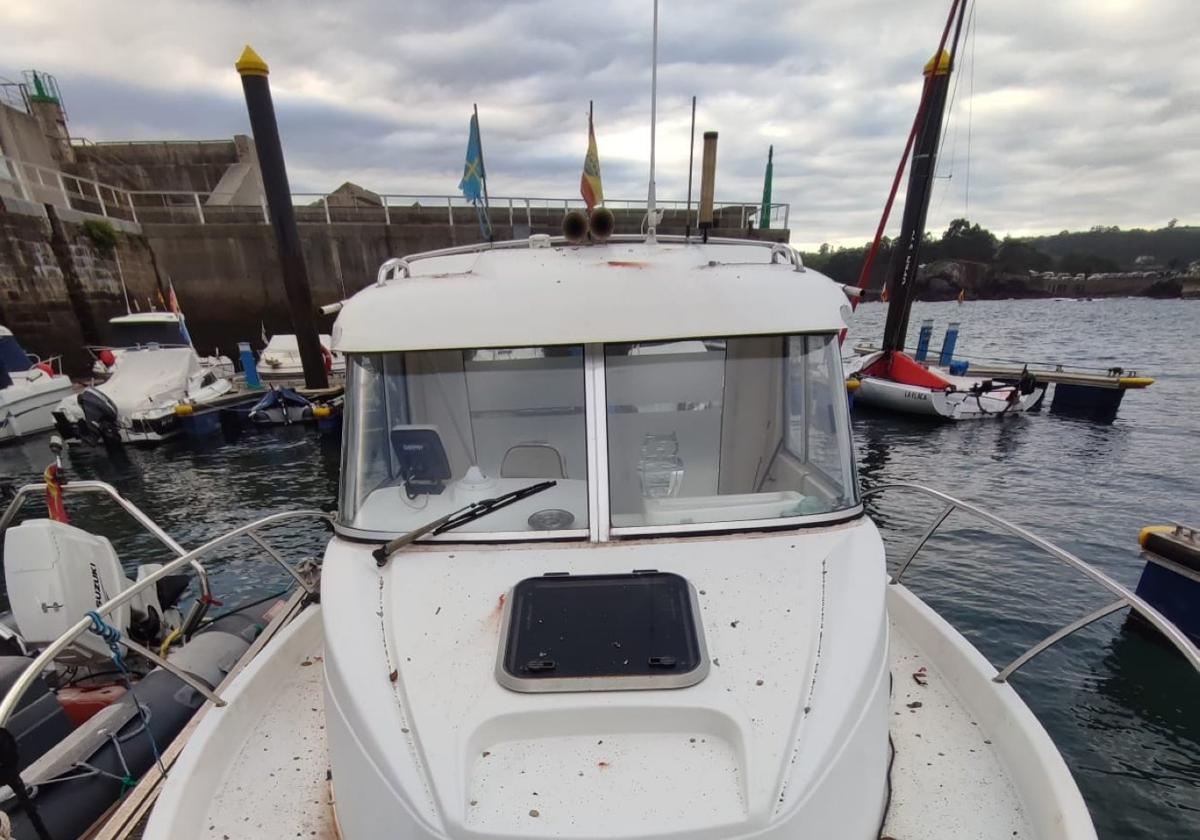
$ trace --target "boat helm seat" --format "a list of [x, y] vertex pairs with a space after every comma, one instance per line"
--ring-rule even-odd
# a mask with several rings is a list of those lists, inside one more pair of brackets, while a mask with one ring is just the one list
[[506, 452], [501, 462], [500, 473], [501, 478], [527, 478], [566, 479], [565, 463], [561, 452], [552, 445], [542, 442], [525, 442], [511, 446]]

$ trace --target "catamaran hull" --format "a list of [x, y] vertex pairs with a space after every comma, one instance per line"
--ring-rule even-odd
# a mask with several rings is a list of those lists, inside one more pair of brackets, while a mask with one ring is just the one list
[[1015, 389], [1008, 386], [977, 395], [965, 390], [946, 391], [899, 383], [874, 377], [862, 377], [854, 397], [855, 403], [893, 412], [950, 420], [978, 419], [1004, 416], [1021, 413], [1033, 407], [1042, 396], [1040, 389], [1028, 394], [1017, 393], [1010, 401]]

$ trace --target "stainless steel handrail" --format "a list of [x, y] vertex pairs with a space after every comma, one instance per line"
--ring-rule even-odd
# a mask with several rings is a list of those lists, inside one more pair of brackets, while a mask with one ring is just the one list
[[[432, 258], [466, 255], [491, 251], [528, 249], [531, 241], [527, 238], [492, 242], [480, 242], [442, 248], [408, 255], [402, 258], [390, 258], [383, 263], [377, 272], [376, 283], [382, 285], [395, 278], [396, 272], [402, 270], [405, 277], [410, 275], [413, 263]], [[788, 251], [786, 255], [795, 271], [806, 271], [799, 252], [782, 243], [778, 243], [771, 240], [759, 240], [724, 237], [709, 237], [706, 243], [711, 244], [765, 248], [770, 250], [771, 263], [775, 265], [775, 255]], [[675, 234], [657, 235], [657, 241], [678, 244], [702, 244], [699, 236], [687, 236]], [[615, 234], [604, 241], [611, 244], [624, 243], [645, 243], [646, 237], [640, 234]], [[549, 236], [550, 246], [601, 247], [601, 245], [587, 246], [575, 246], [563, 236]]]
[[[106, 615], [132, 600], [139, 592], [187, 565], [197, 562], [198, 558], [244, 535], [252, 535], [260, 529], [284, 521], [305, 518], [311, 518], [332, 522], [332, 516], [324, 511], [314, 510], [300, 510], [269, 515], [219, 536], [163, 565], [160, 569], [140, 580], [95, 609], [98, 614]], [[0, 727], [5, 726], [24, 694], [39, 676], [53, 661], [55, 657], [92, 626], [91, 619], [83, 617], [48, 646], [26, 667], [0, 702]], [[192, 676], [163, 659], [162, 666], [184, 681], [193, 684]], [[223, 700], [205, 690], [204, 694], [218, 705], [223, 705]], [[6, 528], [12, 517], [7, 510], [0, 524]], [[273, 560], [278, 556], [271, 552]], [[113, 494], [119, 495], [110, 487]]]
[[960, 509], [973, 514], [1020, 538], [1078, 571], [1116, 596], [1116, 600], [1062, 627], [1029, 648], [998, 672], [993, 681], [1004, 683], [1018, 669], [1051, 646], [1084, 627], [1122, 608], [1127, 606], [1158, 629], [1184, 656], [1196, 670], [1200, 672], [1200, 649], [1177, 627], [1146, 601], [1104, 573], [1072, 554], [1024, 528], [969, 503], [923, 485], [907, 482], [895, 482], [870, 489], [861, 494], [865, 498], [893, 489], [906, 489], [943, 501], [946, 506], [922, 536], [890, 581], [893, 585], [898, 583], [919, 552], [951, 513]]

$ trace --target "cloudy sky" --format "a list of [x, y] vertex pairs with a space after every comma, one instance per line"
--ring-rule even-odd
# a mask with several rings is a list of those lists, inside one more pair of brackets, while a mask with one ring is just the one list
[[[249, 131], [234, 61], [247, 41], [268, 60], [293, 191], [325, 191], [349, 179], [380, 192], [442, 194], [454, 192], [461, 170], [471, 103], [479, 104], [492, 195], [576, 196], [590, 99], [594, 100], [605, 191], [609, 198], [644, 198], [648, 167], [651, 0], [341, 0], [337, 2], [185, 0], [54, 2], [47, 0], [5, 0], [0, 5], [0, 76], [15, 78], [31, 66], [58, 76], [74, 136], [95, 140], [220, 138]], [[932, 230], [963, 214], [1000, 233], [1041, 232], [1103, 224], [1158, 227], [1172, 218], [1200, 224], [1200, 4], [1193, 0], [979, 0], [961, 56], [930, 219]], [[717, 200], [758, 200], [768, 146], [775, 144], [775, 200], [790, 203], [793, 243], [861, 243], [873, 232], [920, 95], [920, 68], [934, 51], [950, 0], [661, 0], [657, 173], [660, 199], [686, 196], [690, 96], [699, 96], [697, 131], [719, 130]]]

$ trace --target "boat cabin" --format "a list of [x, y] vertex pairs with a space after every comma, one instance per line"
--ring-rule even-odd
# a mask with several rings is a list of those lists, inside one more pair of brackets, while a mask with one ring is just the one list
[[[883, 547], [859, 500], [837, 336], [850, 312], [843, 288], [804, 266], [788, 246], [759, 242], [618, 241], [579, 247], [536, 236], [528, 241], [439, 252], [384, 264], [379, 282], [345, 302], [333, 330], [334, 347], [348, 358], [339, 513], [323, 565], [322, 602], [329, 749], [339, 822], [346, 836], [378, 836], [413, 825], [411, 836], [545, 837], [647, 836], [690, 828], [727, 838], [771, 824], [789, 832], [801, 821], [819, 836], [864, 836], [879, 829], [888, 751]], [[387, 556], [379, 546], [464, 507], [524, 488], [528, 496]]]
[[133, 348], [155, 344], [161, 346], [189, 346], [190, 342], [182, 328], [179, 316], [172, 312], [146, 312], [123, 315], [111, 318], [108, 324], [109, 348]]
[[837, 341], [846, 296], [825, 277], [799, 269], [786, 250], [761, 244], [649, 246], [639, 243], [595, 249], [512, 248], [432, 257], [410, 263], [401, 276], [362, 292], [346, 305], [335, 328], [334, 343], [349, 359], [339, 528], [347, 536], [386, 540], [473, 501], [540, 480], [557, 482], [548, 492], [464, 526], [446, 540], [599, 540], [640, 535], [796, 526], [845, 519], [860, 512]]

